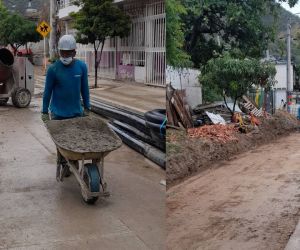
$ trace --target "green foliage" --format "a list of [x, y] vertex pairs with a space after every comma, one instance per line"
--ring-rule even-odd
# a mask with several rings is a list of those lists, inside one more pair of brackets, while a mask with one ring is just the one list
[[[117, 5], [113, 4], [113, 0], [78, 0], [74, 3], [82, 8], [78, 12], [71, 15], [74, 19], [74, 27], [77, 31], [77, 41], [81, 43], [86, 44], [90, 43], [94, 45], [95, 57], [95, 87], [97, 87], [97, 73], [98, 67], [100, 63], [104, 44], [107, 37], [120, 37], [122, 38], [128, 36], [130, 32], [131, 24], [130, 17], [123, 12]], [[97, 52], [101, 44], [100, 55], [98, 59]]]
[[36, 42], [40, 41], [42, 37], [36, 32], [36, 25], [32, 22], [24, 18], [18, 14], [12, 14], [8, 12], [6, 8], [0, 5], [0, 44], [5, 45], [3, 46], [11, 45], [16, 52], [20, 46], [25, 45], [29, 42]]
[[218, 56], [225, 51], [230, 51], [233, 49], [238, 49], [244, 57], [248, 56], [257, 58], [261, 56], [267, 47], [268, 42], [274, 38], [274, 27], [265, 25], [263, 21], [262, 17], [269, 14], [275, 15], [279, 5], [272, 0], [263, 1], [259, 0], [251, 0], [247, 1], [241, 0], [206, 0], [202, 1], [192, 0], [181, 0], [187, 10], [187, 14], [183, 16], [183, 20], [185, 29], [185, 47], [190, 55], [196, 67], [203, 65], [210, 59]]
[[296, 64], [294, 68], [295, 72], [295, 81], [294, 90], [296, 91], [300, 91], [300, 76], [299, 78], [300, 74], [300, 65], [298, 64], [297, 66]]
[[174, 67], [184, 67], [189, 66], [190, 62], [188, 54], [183, 50], [184, 40], [184, 34], [182, 28], [182, 24], [180, 16], [186, 14], [186, 11], [184, 7], [180, 2], [180, 0], [167, 0], [166, 3], [166, 28], [167, 26], [166, 35], [166, 46], [167, 54], [166, 56], [167, 60], [167, 64]]
[[[274, 42], [269, 43], [268, 48], [270, 52], [271, 55], [274, 56], [279, 59], [285, 59], [286, 57], [286, 39], [287, 25], [289, 18], [292, 26], [291, 33], [293, 39], [291, 41], [291, 49], [292, 55], [294, 58], [294, 62], [298, 64], [300, 63], [300, 50], [299, 41], [300, 37], [299, 35], [300, 19], [298, 16], [294, 15], [283, 8], [280, 8], [279, 12], [278, 13], [278, 17], [275, 37]], [[264, 20], [268, 23], [271, 23], [271, 19]]]
[[72, 14], [72, 17], [74, 17], [74, 28], [78, 30], [77, 39], [82, 43], [90, 43], [94, 44], [96, 40], [102, 42], [108, 37], [125, 37], [129, 35], [131, 22], [129, 16], [125, 15], [125, 14], [119, 7], [114, 4], [112, 0], [81, 0], [74, 2], [82, 7], [79, 12]]
[[[217, 57], [226, 51], [231, 52], [233, 49], [240, 50], [241, 58], [247, 57], [260, 58], [268, 47], [268, 43], [274, 40], [275, 36], [276, 28], [277, 23], [275, 21], [278, 16], [280, 8], [280, 2], [288, 2], [290, 6], [294, 6], [299, 1], [295, 0], [282, 0], [278, 2], [271, 0], [246, 0], [248, 1], [240, 0], [181, 0], [183, 6], [186, 12], [181, 14], [181, 21], [184, 28], [183, 30], [185, 38], [184, 48], [189, 55], [196, 68], [199, 68], [212, 58]], [[179, 22], [178, 26], [183, 26]], [[173, 1], [168, 0], [171, 4]]]
[[[262, 63], [256, 59], [240, 59], [232, 58], [229, 53], [225, 53], [223, 56], [218, 58], [209, 60], [205, 67], [203, 69], [202, 74], [200, 77], [200, 83], [206, 88], [210, 88], [215, 90], [216, 94], [223, 96], [226, 103], [226, 97], [230, 97], [234, 102], [234, 107], [237, 100], [245, 94], [252, 88], [255, 86], [260, 86], [266, 89], [270, 88], [275, 82], [274, 78], [276, 73], [275, 65], [268, 63]], [[234, 109], [230, 112], [234, 113]]]
[[[224, 85], [208, 83], [202, 85], [203, 95], [203, 100], [209, 102], [217, 100], [225, 96], [224, 92], [236, 101], [236, 97], [248, 89], [248, 85], [256, 84], [254, 76], [240, 81], [240, 73], [242, 65], [247, 65], [244, 58], [261, 58], [271, 42], [275, 39], [277, 26], [283, 23], [276, 20], [284, 12], [280, 6], [280, 2], [288, 2], [292, 8], [299, 0], [279, 0], [281, 1], [267, 0], [263, 1], [259, 0], [182, 0], [180, 5], [174, 0], [167, 0], [167, 14], [170, 21], [167, 21], [167, 54], [171, 59], [175, 58], [175, 62], [184, 60], [177, 59], [180, 55], [180, 49], [183, 49], [189, 55], [191, 60], [196, 68], [201, 68], [207, 64], [210, 60], [213, 61], [225, 53], [233, 60], [237, 59], [241, 67], [233, 67], [232, 76], [239, 75], [235, 80], [222, 79], [222, 74], [220, 74], [220, 82], [224, 81]], [[272, 71], [272, 66], [261, 65], [256, 61], [256, 67], [253, 63], [252, 68], [261, 69], [266, 67], [265, 71]], [[280, 43], [280, 51], [283, 55], [284, 43]], [[184, 40], [182, 43], [182, 32], [184, 36]], [[249, 61], [254, 63], [253, 59]], [[171, 61], [168, 57], [168, 62]]]
[[202, 95], [203, 103], [212, 103], [216, 101], [222, 101], [223, 99], [223, 97], [220, 93], [219, 95], [218, 86], [211, 84], [210, 85], [204, 84], [206, 85], [202, 85]]

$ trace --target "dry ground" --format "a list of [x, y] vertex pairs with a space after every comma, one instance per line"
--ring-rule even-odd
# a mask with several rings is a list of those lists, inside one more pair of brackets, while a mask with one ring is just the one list
[[209, 168], [197, 175], [169, 189], [167, 193], [167, 243], [168, 249], [209, 249], [213, 250], [224, 249], [267, 249], [277, 250], [284, 248], [300, 217], [300, 133], [295, 132], [272, 143], [260, 147], [238, 156], [233, 160], [225, 162], [217, 167]]

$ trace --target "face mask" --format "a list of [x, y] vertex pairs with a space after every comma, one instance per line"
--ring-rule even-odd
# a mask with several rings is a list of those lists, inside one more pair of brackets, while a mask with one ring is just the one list
[[68, 57], [66, 58], [60, 57], [60, 61], [65, 65], [68, 65], [72, 63], [73, 59], [72, 57]]

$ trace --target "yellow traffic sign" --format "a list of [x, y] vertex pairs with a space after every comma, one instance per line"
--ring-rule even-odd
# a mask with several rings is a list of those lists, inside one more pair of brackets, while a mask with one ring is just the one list
[[36, 31], [44, 37], [45, 37], [50, 33], [51, 29], [50, 25], [49, 25], [44, 21], [42, 21], [38, 26], [36, 30]]

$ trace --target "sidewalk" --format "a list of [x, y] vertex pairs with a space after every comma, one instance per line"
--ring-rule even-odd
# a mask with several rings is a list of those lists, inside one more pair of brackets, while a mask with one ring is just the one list
[[[94, 76], [89, 76], [90, 93], [92, 99], [96, 99], [101, 101], [112, 105], [130, 109], [139, 113], [144, 113], [151, 110], [159, 108], [165, 109], [166, 101], [166, 88], [148, 86], [141, 83], [124, 82], [106, 79], [98, 79], [98, 88], [93, 90], [94, 84]], [[44, 85], [45, 79], [44, 73], [41, 67], [35, 67], [35, 81], [38, 86]]]

